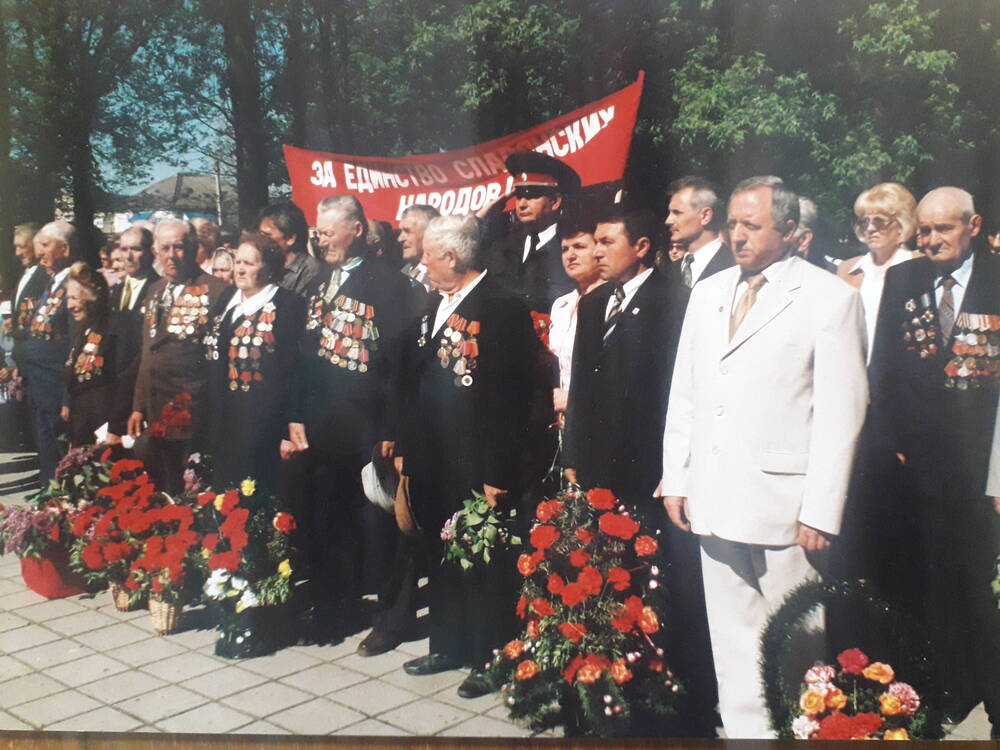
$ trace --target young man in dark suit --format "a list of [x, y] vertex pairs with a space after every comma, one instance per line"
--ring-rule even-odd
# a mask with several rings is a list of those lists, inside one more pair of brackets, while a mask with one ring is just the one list
[[686, 176], [673, 181], [667, 188], [669, 199], [667, 216], [664, 223], [670, 233], [670, 241], [684, 247], [684, 254], [677, 263], [675, 280], [690, 289], [699, 281], [735, 264], [732, 252], [723, 241], [720, 232], [723, 223], [722, 208], [715, 186], [707, 179], [697, 176]]
[[903, 464], [904, 506], [914, 516], [916, 565], [900, 574], [918, 582], [905, 590], [918, 592], [919, 601], [905, 601], [925, 623], [932, 643], [931, 657], [938, 668], [936, 703], [957, 722], [983, 699], [996, 739], [1000, 720], [1000, 615], [988, 583], [996, 573], [996, 558], [1000, 548], [1000, 515], [985, 490], [1000, 381], [1000, 259], [986, 250], [974, 251], [974, 241], [981, 231], [981, 217], [975, 213], [972, 195], [956, 187], [931, 190], [917, 206], [918, 242], [925, 256], [891, 268], [886, 277], [871, 361], [871, 418], [883, 444]]
[[568, 479], [586, 489], [603, 486], [613, 491], [633, 513], [637, 513], [649, 529], [663, 528], [662, 558], [671, 604], [666, 631], [668, 654], [672, 668], [688, 687], [690, 704], [682, 713], [686, 722], [669, 728], [672, 735], [714, 736], [714, 681], [697, 542], [671, 528], [659, 503], [652, 498], [662, 474], [662, 443], [670, 380], [688, 293], [686, 286], [674, 285], [653, 266], [657, 218], [649, 211], [611, 213], [600, 219], [595, 232], [597, 262], [604, 284], [580, 301], [564, 442], [564, 462]]

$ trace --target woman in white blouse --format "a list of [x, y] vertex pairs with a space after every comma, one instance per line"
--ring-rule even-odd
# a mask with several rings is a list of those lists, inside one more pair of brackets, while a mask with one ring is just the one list
[[838, 275], [854, 287], [858, 288], [862, 298], [865, 314], [869, 358], [871, 352], [885, 276], [889, 268], [911, 259], [916, 255], [906, 244], [914, 238], [916, 223], [916, 202], [914, 196], [899, 183], [881, 183], [860, 194], [855, 202], [854, 208], [856, 216], [855, 231], [857, 238], [869, 248], [867, 253], [846, 260], [838, 267]]

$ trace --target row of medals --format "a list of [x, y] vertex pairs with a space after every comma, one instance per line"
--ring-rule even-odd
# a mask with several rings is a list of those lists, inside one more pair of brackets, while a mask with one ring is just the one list
[[477, 365], [478, 345], [474, 335], [465, 338], [460, 330], [448, 326], [443, 330], [439, 348], [436, 355], [440, 362], [441, 367], [446, 369], [450, 366], [455, 375], [454, 382], [456, 386], [469, 387], [474, 383], [472, 373]]
[[[371, 352], [377, 350], [378, 331], [373, 319], [375, 312], [373, 306], [340, 295], [335, 301], [336, 307], [324, 315], [317, 356], [343, 369], [366, 373]], [[321, 309], [321, 302], [317, 301], [313, 314], [307, 328], [316, 328], [319, 324], [317, 312]]]
[[951, 351], [956, 355], [946, 367], [946, 387], [964, 390], [970, 387], [976, 388], [987, 382], [995, 380], [1000, 371], [1000, 316], [963, 313], [956, 322], [956, 331]]
[[207, 294], [207, 287], [202, 286], [196, 287], [185, 287], [180, 299], [171, 307], [167, 323], [167, 332], [182, 340], [194, 335], [199, 327], [204, 326], [208, 321], [208, 310], [209, 298]]
[[38, 308], [31, 325], [31, 333], [32, 337], [45, 340], [51, 340], [53, 336], [52, 319], [62, 306], [65, 293], [65, 287], [60, 287]]
[[[273, 326], [275, 307], [272, 301], [262, 307], [255, 325], [251, 319], [247, 318], [234, 330], [234, 334], [230, 340], [229, 359], [229, 389], [233, 391], [239, 389], [247, 393], [250, 389], [250, 381], [238, 382], [240, 370], [253, 372], [252, 377], [253, 382], [263, 380], [259, 370], [262, 355], [261, 350], [262, 345], [265, 353], [271, 354], [274, 350]], [[236, 362], [249, 362], [249, 367], [238, 368]], [[213, 352], [213, 358], [218, 358], [218, 352], [216, 348]]]
[[103, 357], [98, 356], [98, 349], [103, 336], [95, 332], [87, 332], [86, 341], [73, 365], [75, 374], [79, 382], [85, 382], [101, 375], [103, 364]]

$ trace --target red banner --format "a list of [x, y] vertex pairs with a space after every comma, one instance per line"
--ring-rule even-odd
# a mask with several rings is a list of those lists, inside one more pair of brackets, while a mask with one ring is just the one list
[[311, 151], [285, 145], [284, 150], [294, 201], [305, 213], [310, 225], [315, 225], [317, 203], [332, 194], [351, 193], [361, 201], [368, 217], [396, 224], [405, 207], [415, 204], [430, 204], [446, 215], [472, 213], [510, 191], [512, 178], [504, 168], [504, 160], [512, 151], [533, 149], [563, 160], [578, 172], [585, 186], [623, 178], [643, 84], [642, 71], [637, 81], [616, 93], [536, 127], [461, 150], [399, 158], [362, 157]]

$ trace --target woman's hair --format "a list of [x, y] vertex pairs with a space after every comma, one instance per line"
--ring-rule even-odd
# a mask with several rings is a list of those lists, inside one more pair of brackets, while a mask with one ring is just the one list
[[262, 265], [266, 272], [265, 278], [258, 278], [258, 284], [271, 283], [277, 283], [283, 277], [285, 266], [285, 252], [269, 237], [261, 232], [244, 231], [240, 239], [240, 245], [248, 244], [254, 247], [259, 253]]
[[71, 264], [68, 280], [77, 283], [84, 292], [84, 298], [87, 303], [87, 316], [90, 321], [98, 321], [103, 322], [107, 319], [110, 305], [109, 298], [109, 287], [103, 275], [93, 269], [86, 263], [81, 260]]
[[[903, 243], [914, 237], [916, 226], [916, 201], [912, 193], [899, 183], [888, 182], [878, 184], [860, 194], [856, 200], [854, 206], [855, 215], [859, 218], [867, 214], [882, 214], [896, 219], [900, 225]], [[856, 231], [859, 240], [864, 242], [864, 236]]]

